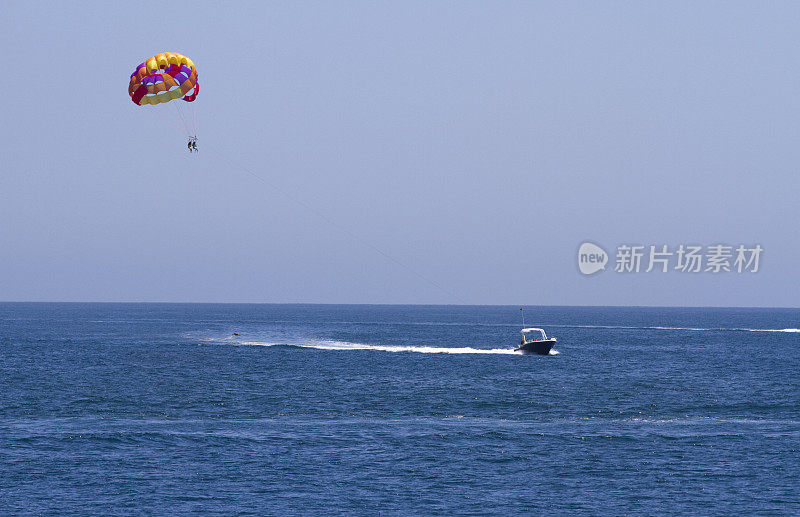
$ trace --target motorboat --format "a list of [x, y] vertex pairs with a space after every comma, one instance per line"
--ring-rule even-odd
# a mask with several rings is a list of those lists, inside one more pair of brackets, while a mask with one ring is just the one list
[[557, 341], [554, 337], [548, 337], [543, 329], [539, 328], [523, 328], [521, 331], [522, 336], [521, 345], [514, 351], [520, 351], [525, 353], [529, 353], [541, 355], [549, 355], [550, 351]]

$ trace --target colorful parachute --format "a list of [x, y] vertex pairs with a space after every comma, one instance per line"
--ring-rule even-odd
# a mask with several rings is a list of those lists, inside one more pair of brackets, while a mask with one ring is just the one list
[[195, 100], [199, 91], [198, 74], [193, 62], [187, 57], [177, 53], [165, 52], [154, 56], [137, 66], [130, 78], [129, 94], [133, 102], [138, 105], [155, 105], [177, 99], [181, 99], [187, 102], [191, 102]]

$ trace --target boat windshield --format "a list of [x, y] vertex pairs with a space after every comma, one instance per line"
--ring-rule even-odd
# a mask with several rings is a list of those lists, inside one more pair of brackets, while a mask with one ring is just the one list
[[543, 329], [536, 329], [532, 328], [530, 329], [526, 329], [522, 332], [523, 336], [526, 341], [533, 341], [546, 340], [547, 337]]

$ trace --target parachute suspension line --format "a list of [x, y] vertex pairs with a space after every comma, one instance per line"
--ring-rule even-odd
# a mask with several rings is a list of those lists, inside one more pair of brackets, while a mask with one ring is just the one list
[[[382, 256], [389, 261], [434, 287], [443, 293], [465, 305], [469, 303], [433, 280], [417, 271], [410, 266], [388, 254], [368, 241], [347, 228], [337, 223], [313, 206], [307, 203], [271, 182], [265, 179], [226, 154], [223, 157], [221, 152], [216, 152], [229, 163], [233, 164], [243, 171], [249, 174], [281, 195], [287, 200], [293, 202], [306, 210], [315, 214], [331, 226], [363, 246]], [[213, 146], [210, 151], [215, 152]]]
[[193, 123], [193, 131], [192, 135], [195, 139], [196, 138], [198, 133], [198, 122], [196, 108], [196, 107], [193, 101], [191, 104], [191, 108]]
[[184, 115], [180, 107], [178, 107], [177, 103], [173, 101], [169, 104], [173, 104], [178, 115], [182, 122], [187, 136], [191, 137], [192, 133]]
[[177, 131], [183, 136], [185, 136], [185, 130], [181, 130], [181, 129], [176, 123], [176, 122], [165, 115], [159, 110], [153, 110], [160, 118]]

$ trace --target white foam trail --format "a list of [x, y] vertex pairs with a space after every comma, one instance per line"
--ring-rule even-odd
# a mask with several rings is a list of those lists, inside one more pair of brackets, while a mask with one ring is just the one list
[[696, 331], [724, 331], [769, 332], [798, 333], [800, 329], [795, 328], [777, 329], [732, 328], [704, 328], [682, 327], [658, 326], [623, 326], [601, 325], [547, 325], [551, 327], [578, 328], [618, 329], [649, 330], [673, 330]]
[[554, 325], [546, 325], [552, 327], [575, 328], [585, 328], [590, 329], [594, 328], [601, 329], [620, 329], [643, 330], [677, 330], [700, 331], [740, 330], [742, 329], [707, 328], [678, 327], [664, 326], [633, 326], [611, 325]]
[[[369, 344], [355, 343], [327, 340], [307, 343], [285, 343], [263, 342], [247, 341], [239, 343], [242, 345], [257, 346], [278, 346], [285, 345], [307, 348], [312, 348], [324, 350], [346, 351], [351, 350], [369, 350], [389, 352], [408, 352], [432, 354], [484, 354], [507, 355], [523, 355], [522, 353], [510, 348], [498, 349], [480, 349], [469, 347], [452, 347], [408, 346], [373, 345]], [[551, 351], [551, 354], [557, 354], [557, 351]]]
[[754, 332], [775, 332], [792, 333], [796, 333], [800, 332], [800, 329], [794, 328], [789, 328], [785, 329], [736, 329], [739, 330]]

